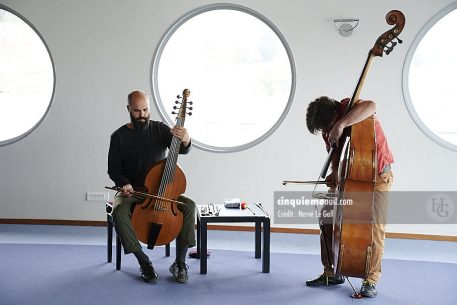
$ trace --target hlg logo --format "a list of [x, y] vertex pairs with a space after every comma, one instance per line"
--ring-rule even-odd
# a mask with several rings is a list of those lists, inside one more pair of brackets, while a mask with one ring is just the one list
[[448, 195], [444, 194], [435, 194], [428, 199], [426, 208], [428, 214], [434, 221], [439, 222], [444, 222], [453, 216], [455, 208], [455, 205], [452, 199]]

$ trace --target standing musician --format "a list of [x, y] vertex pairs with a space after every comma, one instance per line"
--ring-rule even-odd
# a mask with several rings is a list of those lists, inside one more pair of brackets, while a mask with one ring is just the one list
[[[385, 227], [389, 192], [393, 180], [393, 176], [390, 166], [394, 161], [381, 125], [375, 117], [375, 133], [377, 156], [377, 177], [375, 185], [374, 206], [373, 252], [367, 278], [362, 281], [361, 295], [367, 297], [375, 297], [377, 293], [376, 286], [381, 274], [381, 262], [384, 250]], [[345, 128], [353, 125], [373, 115], [377, 109], [376, 103], [368, 100], [361, 100], [344, 116], [349, 99], [345, 99], [340, 102], [325, 96], [316, 99], [308, 105], [306, 117], [307, 128], [313, 134], [321, 130], [328, 152], [333, 144], [338, 146], [339, 140]], [[321, 252], [321, 260], [324, 267], [324, 273], [315, 279], [306, 282], [306, 286], [321, 286], [341, 284], [345, 281], [342, 275], [335, 275], [333, 267], [334, 254], [332, 250], [333, 219], [325, 219], [321, 217], [322, 230], [320, 238]], [[335, 191], [335, 186], [338, 182], [338, 168], [339, 154], [334, 154], [331, 165], [331, 172], [326, 178], [331, 193]], [[325, 205], [323, 209], [330, 213], [321, 212], [321, 215], [332, 215], [333, 205]]]
[[[181, 140], [180, 153], [187, 154], [191, 147], [191, 141], [187, 130], [183, 127], [177, 127], [170, 129], [165, 123], [150, 120], [149, 97], [144, 91], [132, 91], [128, 96], [128, 103], [127, 108], [132, 122], [122, 126], [113, 133], [111, 137], [108, 159], [108, 175], [122, 191], [115, 196], [114, 203], [113, 217], [116, 231], [122, 242], [125, 254], [133, 253], [140, 264], [141, 277], [146, 281], [157, 279], [158, 276], [148, 256], [144, 253], [133, 229], [131, 221], [131, 214], [135, 205], [142, 202], [132, 196], [135, 188], [144, 188], [145, 178], [150, 168], [155, 164], [165, 158], [166, 149], [170, 147], [173, 135]], [[183, 283], [188, 280], [187, 268], [185, 261], [188, 248], [195, 246], [195, 205], [194, 201], [182, 194], [177, 200], [185, 204], [178, 206], [183, 214], [183, 224], [180, 232], [176, 239], [176, 259], [169, 270], [177, 282]]]

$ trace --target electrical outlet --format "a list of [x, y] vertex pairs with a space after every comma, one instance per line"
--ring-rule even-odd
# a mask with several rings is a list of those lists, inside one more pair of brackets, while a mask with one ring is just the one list
[[109, 193], [99, 192], [87, 192], [86, 195], [86, 200], [89, 201], [109, 201]]

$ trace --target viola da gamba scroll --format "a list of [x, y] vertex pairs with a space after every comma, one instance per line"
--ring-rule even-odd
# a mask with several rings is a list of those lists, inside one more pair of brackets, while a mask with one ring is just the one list
[[[374, 116], [372, 116], [346, 129], [340, 143], [340, 149], [338, 176], [338, 203], [352, 202], [347, 205], [336, 205], [333, 226], [333, 234], [334, 270], [336, 274], [353, 277], [366, 278], [369, 270], [372, 256], [374, 216], [373, 212], [375, 183], [377, 175], [377, 161], [375, 135]], [[369, 52], [366, 62], [345, 113], [346, 115], [358, 101], [370, 65], [374, 57], [380, 57], [384, 54], [389, 55], [397, 44], [402, 42], [398, 37], [404, 28], [405, 20], [404, 14], [397, 10], [392, 10], [386, 16], [387, 23], [395, 26], [378, 37], [373, 47]]]
[[[185, 192], [186, 186], [186, 178], [184, 172], [177, 163], [179, 152], [181, 145], [181, 140], [173, 135], [167, 158], [154, 165], [148, 172], [145, 179], [145, 185], [148, 189], [148, 193], [156, 196], [156, 198], [148, 197], [139, 205], [136, 206], [132, 214], [132, 225], [138, 239], [142, 242], [147, 244], [150, 249], [157, 245], [165, 245], [174, 240], [181, 230], [183, 219], [182, 213], [178, 208], [178, 197]], [[182, 97], [178, 95], [176, 104], [172, 113], [177, 115], [175, 126], [184, 126], [186, 114], [191, 115], [192, 107], [188, 107], [193, 103], [188, 101], [190, 94], [190, 90], [186, 89], [182, 92]]]

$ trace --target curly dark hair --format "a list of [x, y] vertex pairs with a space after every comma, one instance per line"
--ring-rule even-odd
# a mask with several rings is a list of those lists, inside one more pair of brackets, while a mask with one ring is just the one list
[[307, 108], [306, 119], [306, 124], [308, 129], [312, 134], [316, 134], [317, 132], [329, 127], [328, 126], [334, 117], [338, 112], [338, 103], [337, 101], [326, 96], [321, 96], [310, 102]]

